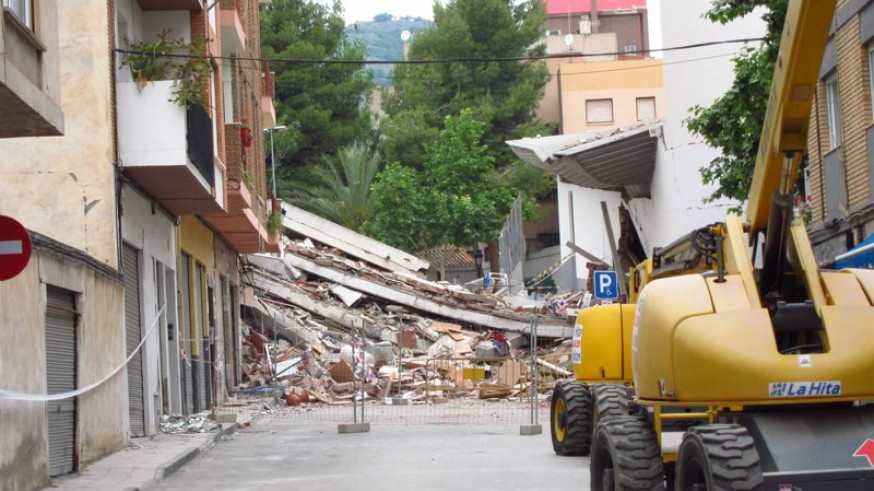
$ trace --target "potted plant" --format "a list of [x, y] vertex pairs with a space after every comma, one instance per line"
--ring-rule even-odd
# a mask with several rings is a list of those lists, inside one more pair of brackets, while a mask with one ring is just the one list
[[280, 210], [274, 210], [269, 216], [267, 222], [267, 228], [269, 236], [273, 236], [281, 230], [282, 224], [282, 214]]
[[248, 123], [246, 118], [243, 118], [240, 127], [241, 139], [241, 143], [243, 147], [247, 148], [251, 147], [254, 140], [254, 137]]
[[129, 68], [136, 84], [141, 90], [149, 81], [174, 80], [173, 95], [171, 101], [183, 107], [189, 107], [194, 104], [204, 105], [204, 99], [212, 70], [210, 63], [206, 58], [206, 48], [207, 38], [200, 38], [189, 44], [180, 39], [167, 40], [170, 29], [163, 29], [155, 42], [127, 42], [128, 48], [122, 54], [121, 67]]

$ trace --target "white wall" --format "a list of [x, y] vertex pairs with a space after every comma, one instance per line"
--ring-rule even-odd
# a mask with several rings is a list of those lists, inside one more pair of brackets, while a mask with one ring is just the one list
[[[561, 251], [561, 258], [573, 252], [565, 244], [570, 241], [591, 254], [612, 265], [612, 254], [601, 210], [601, 201], [606, 201], [615, 240], [619, 239], [618, 210], [621, 200], [618, 192], [589, 189], [559, 181], [558, 186], [558, 210], [574, 210], [562, 214], [559, 219]], [[588, 275], [587, 260], [578, 254], [568, 261], [573, 267], [563, 268], [553, 278], [559, 290], [576, 289], [584, 288]]]
[[[720, 154], [718, 150], [707, 146], [700, 136], [691, 134], [683, 125], [683, 121], [690, 116], [689, 110], [693, 105], [709, 106], [729, 88], [734, 80], [732, 56], [738, 53], [743, 44], [733, 43], [705, 47], [664, 52], [665, 110], [663, 136], [658, 147], [657, 162], [652, 185], [652, 223], [646, 242], [648, 255], [654, 247], [663, 246], [696, 228], [714, 222], [724, 220], [728, 207], [737, 204], [725, 200], [707, 205], [703, 201], [714, 189], [701, 183], [700, 169]], [[705, 42], [759, 37], [765, 34], [759, 11], [743, 19], [724, 26], [707, 21], [702, 15], [710, 6], [709, 2], [691, 2], [679, 0], [661, 0], [660, 5], [664, 48], [676, 47]]]
[[[174, 377], [172, 368], [178, 366], [178, 335], [174, 335], [173, 342], [168, 342], [167, 323], [179, 326], [175, 304], [176, 253], [175, 222], [159, 210], [152, 212], [152, 203], [128, 185], [122, 188], [122, 235], [125, 242], [140, 250], [141, 302], [142, 329], [144, 334], [157, 322], [155, 329], [143, 346], [146, 434], [153, 434], [157, 432], [154, 415], [161, 413], [162, 390], [159, 384], [163, 378], [170, 382], [169, 394], [172, 402], [179, 404], [178, 372]], [[163, 298], [159, 298], [157, 281], [163, 282]], [[166, 302], [164, 315], [157, 321], [157, 315]], [[165, 363], [161, 363], [161, 347], [165, 353]], [[166, 286], [165, 278], [171, 280], [173, 289]], [[156, 262], [161, 263], [162, 271], [156, 271]]]

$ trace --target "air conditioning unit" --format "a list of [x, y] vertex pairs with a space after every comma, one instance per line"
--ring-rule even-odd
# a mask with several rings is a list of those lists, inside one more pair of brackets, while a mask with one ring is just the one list
[[545, 32], [545, 36], [560, 36], [561, 34], [561, 30], [546, 30]]
[[582, 15], [579, 22], [579, 29], [581, 34], [591, 34], [592, 26], [591, 20], [588, 15]]

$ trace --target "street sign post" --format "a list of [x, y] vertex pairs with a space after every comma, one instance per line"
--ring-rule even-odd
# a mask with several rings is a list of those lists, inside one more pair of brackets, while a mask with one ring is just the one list
[[616, 271], [594, 271], [594, 296], [596, 299], [607, 300], [613, 300], [618, 299], [619, 295], [618, 277]]
[[16, 276], [26, 267], [31, 255], [31, 240], [28, 232], [19, 222], [10, 217], [0, 215], [0, 281], [8, 280]]

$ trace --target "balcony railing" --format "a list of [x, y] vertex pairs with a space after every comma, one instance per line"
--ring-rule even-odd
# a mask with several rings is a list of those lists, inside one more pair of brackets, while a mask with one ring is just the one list
[[203, 107], [198, 104], [189, 107], [186, 114], [187, 124], [187, 150], [189, 159], [201, 173], [210, 185], [214, 185], [214, 164], [213, 157], [214, 153], [212, 127], [212, 120]]

